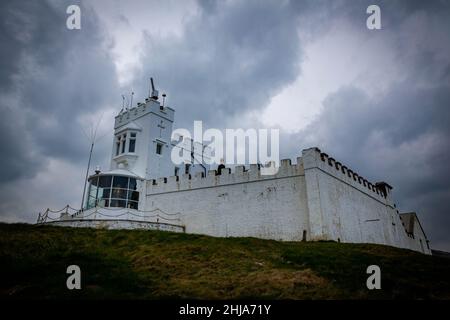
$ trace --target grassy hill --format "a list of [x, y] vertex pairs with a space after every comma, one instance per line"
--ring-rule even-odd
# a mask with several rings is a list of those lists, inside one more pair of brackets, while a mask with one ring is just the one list
[[[337, 243], [333, 242], [283, 242], [246, 238], [216, 238], [205, 236], [153, 231], [100, 230], [67, 228], [18, 224], [0, 224], [0, 295], [2, 299], [19, 298], [110, 298], [129, 299], [182, 298], [223, 299], [234, 298], [313, 299], [374, 299], [381, 298], [450, 299], [450, 259], [422, 255], [411, 251], [378, 245]], [[82, 274], [82, 290], [67, 290], [66, 285], [66, 267], [73, 264], [80, 266]], [[381, 290], [367, 290], [366, 285], [366, 267], [372, 263], [381, 267]]]

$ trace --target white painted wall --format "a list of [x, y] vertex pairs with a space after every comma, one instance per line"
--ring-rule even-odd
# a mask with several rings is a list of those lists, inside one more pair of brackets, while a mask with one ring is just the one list
[[[316, 148], [303, 150], [303, 158], [310, 220], [311, 238], [315, 240], [321, 239], [355, 243], [375, 243], [388, 245], [420, 251], [426, 253], [432, 253], [428, 250], [422, 251], [419, 242], [420, 237], [414, 239], [408, 238], [398, 212], [389, 194], [386, 197], [367, 181], [352, 171], [342, 167], [339, 162], [336, 166], [336, 161], [323, 154]], [[427, 239], [421, 229], [416, 231], [423, 239]], [[426, 242], [422, 240], [425, 247]]]
[[[115, 119], [115, 131], [111, 159], [111, 170], [117, 169], [121, 163], [125, 168], [143, 178], [148, 179], [172, 175], [174, 174], [174, 166], [171, 161], [170, 155], [171, 145], [170, 141], [174, 116], [174, 110], [168, 107], [160, 108], [160, 102], [149, 97], [146, 102], [119, 114]], [[136, 149], [135, 153], [127, 153], [116, 156], [115, 151], [115, 146], [116, 136], [125, 131], [137, 131]], [[156, 146], [157, 142], [163, 143], [162, 154], [160, 155], [156, 153]], [[128, 138], [127, 140], [126, 150], [128, 151]]]
[[214, 171], [210, 171], [207, 177], [185, 175], [178, 177], [161, 178], [147, 182], [147, 194], [144, 205], [146, 210], [162, 209], [167, 212], [180, 213], [187, 232], [205, 234], [215, 236], [249, 236], [268, 239], [285, 240], [302, 240], [305, 231], [307, 240], [330, 240], [354, 243], [376, 243], [406, 248], [426, 253], [431, 253], [420, 248], [419, 238], [426, 247], [426, 238], [421, 229], [416, 231], [421, 236], [414, 239], [407, 236], [397, 211], [389, 194], [385, 195], [372, 184], [352, 171], [323, 154], [316, 148], [304, 150], [296, 165], [291, 165], [290, 160], [282, 160], [279, 172], [273, 176], [262, 176], [256, 165], [251, 165], [249, 171], [245, 171], [243, 166], [236, 167], [236, 172], [232, 174], [227, 170], [220, 176], [215, 176]]
[[177, 182], [176, 177], [169, 177], [165, 183], [163, 178], [158, 180], [154, 186], [151, 180], [147, 185], [146, 210], [153, 210], [157, 208], [173, 213], [180, 212], [188, 233], [197, 233], [215, 236], [248, 236], [268, 239], [287, 240], [302, 240], [304, 230], [309, 234], [308, 213], [306, 203], [306, 193], [303, 169], [301, 165], [291, 165], [289, 161], [284, 161], [278, 174], [274, 176], [261, 176], [256, 165], [252, 165], [249, 171], [243, 172], [243, 166], [236, 167], [236, 172], [231, 175], [227, 169], [221, 176], [215, 176], [212, 170], [207, 177], [202, 178], [198, 175], [189, 179], [189, 175], [183, 175]]

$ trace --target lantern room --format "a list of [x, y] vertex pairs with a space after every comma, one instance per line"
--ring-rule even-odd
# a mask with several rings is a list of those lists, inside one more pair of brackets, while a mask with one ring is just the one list
[[89, 177], [88, 181], [89, 183], [86, 203], [85, 208], [86, 210], [91, 208], [98, 207], [121, 208], [139, 209], [139, 199], [141, 187], [143, 182], [141, 178], [126, 170], [117, 169], [109, 172], [102, 173], [98, 173]]

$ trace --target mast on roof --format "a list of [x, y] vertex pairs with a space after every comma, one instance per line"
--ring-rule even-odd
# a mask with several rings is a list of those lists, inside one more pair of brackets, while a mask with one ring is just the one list
[[159, 93], [157, 89], [156, 91], [154, 84], [152, 76], [150, 79], [151, 81], [151, 89], [152, 87], [151, 98], [157, 100], [158, 100], [158, 97]]

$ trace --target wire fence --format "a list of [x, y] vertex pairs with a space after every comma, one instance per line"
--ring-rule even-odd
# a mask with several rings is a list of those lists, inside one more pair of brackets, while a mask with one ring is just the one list
[[[136, 220], [152, 222], [157, 222], [155, 223], [164, 222], [173, 223], [177, 221], [181, 223], [180, 213], [170, 213], [158, 208], [151, 210], [140, 210], [125, 208], [119, 208], [97, 207], [85, 210], [76, 209], [68, 205], [67, 205], [59, 210], [54, 210], [47, 208], [43, 213], [39, 212], [37, 220], [37, 224], [41, 224], [53, 221], [67, 221], [71, 219], [82, 219], [91, 218], [92, 216], [110, 218], [118, 218], [123, 219], [125, 216], [129, 220]], [[113, 212], [124, 211], [117, 214]]]

